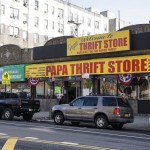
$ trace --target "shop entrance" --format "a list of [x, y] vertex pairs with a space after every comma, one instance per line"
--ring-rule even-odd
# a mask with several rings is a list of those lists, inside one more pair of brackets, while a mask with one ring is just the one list
[[66, 103], [68, 103], [75, 99], [76, 98], [82, 95], [81, 92], [81, 81], [65, 81], [65, 82], [64, 86], [65, 84], [64, 98]]

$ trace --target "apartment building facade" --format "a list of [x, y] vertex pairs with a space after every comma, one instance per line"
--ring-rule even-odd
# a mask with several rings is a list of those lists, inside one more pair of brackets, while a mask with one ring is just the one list
[[[110, 24], [110, 17], [104, 14], [99, 11], [95, 11], [93, 8], [89, 8], [85, 9], [70, 3], [68, 0], [10, 0], [0, 0], [0, 6], [1, 10], [0, 17], [0, 46], [8, 44], [13, 44], [17, 45], [21, 48], [31, 48], [35, 47], [42, 46], [50, 39], [55, 37], [66, 36], [84, 36], [104, 33], [108, 33], [111, 27], [109, 26], [113, 26], [113, 31], [119, 30], [116, 26], [116, 22]], [[126, 23], [125, 26], [130, 25], [130, 23]], [[114, 18], [115, 20], [115, 15]]]

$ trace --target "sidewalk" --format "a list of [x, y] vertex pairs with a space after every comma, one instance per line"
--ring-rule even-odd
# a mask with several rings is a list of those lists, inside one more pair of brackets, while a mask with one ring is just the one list
[[[150, 133], [150, 115], [135, 115], [134, 122], [135, 123], [131, 123], [125, 124], [123, 128], [125, 129], [134, 130], [149, 131]], [[42, 112], [36, 113], [34, 114], [33, 119], [39, 121], [52, 122], [54, 121], [49, 119], [50, 117], [50, 115], [48, 111], [44, 112], [43, 110]]]

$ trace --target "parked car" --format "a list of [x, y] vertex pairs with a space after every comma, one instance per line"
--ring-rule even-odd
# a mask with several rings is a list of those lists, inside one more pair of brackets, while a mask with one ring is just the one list
[[34, 100], [23, 98], [19, 98], [17, 94], [16, 93], [0, 92], [0, 120], [3, 116], [4, 118], [4, 119], [8, 120], [12, 120], [14, 116], [21, 117], [19, 116], [23, 116], [23, 119], [27, 121], [30, 121], [32, 118], [34, 114], [35, 113], [40, 112], [40, 101], [38, 100]]
[[54, 119], [54, 123], [58, 125], [62, 125], [65, 120], [69, 120], [74, 125], [79, 125], [81, 121], [82, 123], [83, 121], [90, 122], [94, 122], [97, 127], [100, 128], [105, 128], [109, 125], [116, 129], [121, 129], [125, 123], [132, 123], [134, 120], [133, 111], [128, 101], [119, 97], [115, 96], [82, 96], [77, 98], [68, 104], [56, 105], [52, 108], [52, 118]]

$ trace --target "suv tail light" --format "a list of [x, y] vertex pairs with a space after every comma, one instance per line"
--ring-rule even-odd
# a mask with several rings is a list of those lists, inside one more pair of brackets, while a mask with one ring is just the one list
[[120, 108], [115, 108], [113, 114], [118, 115], [120, 115]]

